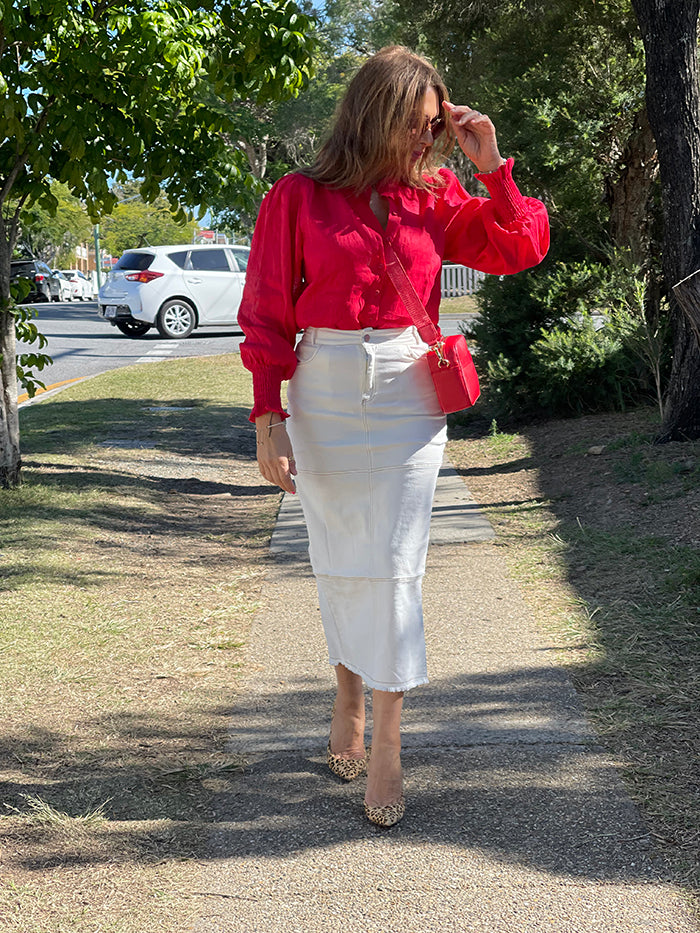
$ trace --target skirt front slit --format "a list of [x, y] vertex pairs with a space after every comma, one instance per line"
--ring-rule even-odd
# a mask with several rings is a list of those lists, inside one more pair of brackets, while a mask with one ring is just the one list
[[288, 388], [289, 416], [287, 425], [297, 465], [297, 487], [309, 533], [311, 563], [315, 575], [330, 664], [340, 663], [361, 676], [371, 688], [398, 692], [428, 682], [422, 608], [422, 587], [433, 497], [446, 439], [445, 417], [439, 408], [424, 355], [427, 348], [413, 329], [343, 331], [309, 328], [297, 348], [298, 366]]

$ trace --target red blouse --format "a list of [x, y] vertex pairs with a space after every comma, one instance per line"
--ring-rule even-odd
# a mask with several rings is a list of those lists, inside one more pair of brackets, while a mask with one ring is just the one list
[[378, 192], [389, 201], [389, 218], [385, 231], [369, 205], [370, 189], [361, 194], [329, 188], [299, 174], [289, 174], [275, 183], [264, 199], [255, 228], [238, 320], [246, 336], [241, 348], [242, 362], [253, 374], [255, 404], [250, 420], [269, 411], [283, 412], [280, 396], [281, 382], [292, 377], [297, 363], [294, 348], [298, 332], [310, 326], [348, 329], [409, 327], [413, 322], [385, 272], [384, 242], [390, 240], [433, 321], [438, 322], [441, 262], [446, 259], [491, 274], [511, 274], [536, 265], [545, 256], [550, 241], [547, 210], [539, 200], [523, 197], [512, 178], [511, 159], [492, 174], [475, 176], [486, 185], [491, 198], [469, 196], [451, 170], [439, 170], [447, 185], [428, 190], [392, 184], [378, 186]]

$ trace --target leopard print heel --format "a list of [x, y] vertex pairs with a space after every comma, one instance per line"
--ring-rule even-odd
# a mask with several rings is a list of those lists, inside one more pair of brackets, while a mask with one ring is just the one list
[[383, 827], [391, 827], [400, 821], [403, 817], [405, 813], [405, 797], [402, 795], [396, 803], [384, 807], [377, 806], [371, 807], [365, 802], [364, 806], [366, 818], [373, 824]]
[[[365, 755], [360, 759], [349, 758], [334, 754], [331, 749], [331, 741], [329, 737], [327, 748], [327, 763], [330, 771], [343, 780], [348, 781], [354, 780], [366, 771], [368, 762], [370, 749], [365, 748]], [[336, 701], [334, 701], [331, 713], [331, 723], [335, 714], [336, 706]]]
[[351, 781], [355, 779], [365, 772], [367, 765], [367, 755], [358, 759], [348, 758], [332, 753], [329, 738], [327, 749], [327, 763], [330, 770], [338, 777], [346, 781]]

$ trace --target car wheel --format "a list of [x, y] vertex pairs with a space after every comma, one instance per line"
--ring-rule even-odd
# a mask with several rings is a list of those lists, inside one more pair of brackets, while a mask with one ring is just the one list
[[157, 319], [157, 328], [161, 335], [167, 339], [186, 338], [192, 331], [196, 323], [196, 317], [194, 309], [189, 303], [181, 299], [173, 299], [165, 303], [159, 311]]
[[122, 320], [116, 322], [116, 327], [125, 335], [131, 337], [139, 337], [143, 336], [151, 329], [151, 325], [147, 323], [138, 321], [132, 319], [130, 320]]

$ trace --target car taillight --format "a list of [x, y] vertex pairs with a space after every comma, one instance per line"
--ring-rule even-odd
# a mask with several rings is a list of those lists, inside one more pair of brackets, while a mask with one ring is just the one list
[[35, 277], [35, 281], [38, 282], [43, 282], [45, 277], [43, 274], [36, 274]]
[[145, 270], [139, 272], [126, 274], [125, 279], [129, 281], [133, 281], [142, 283], [146, 283], [163, 276], [163, 273]]

